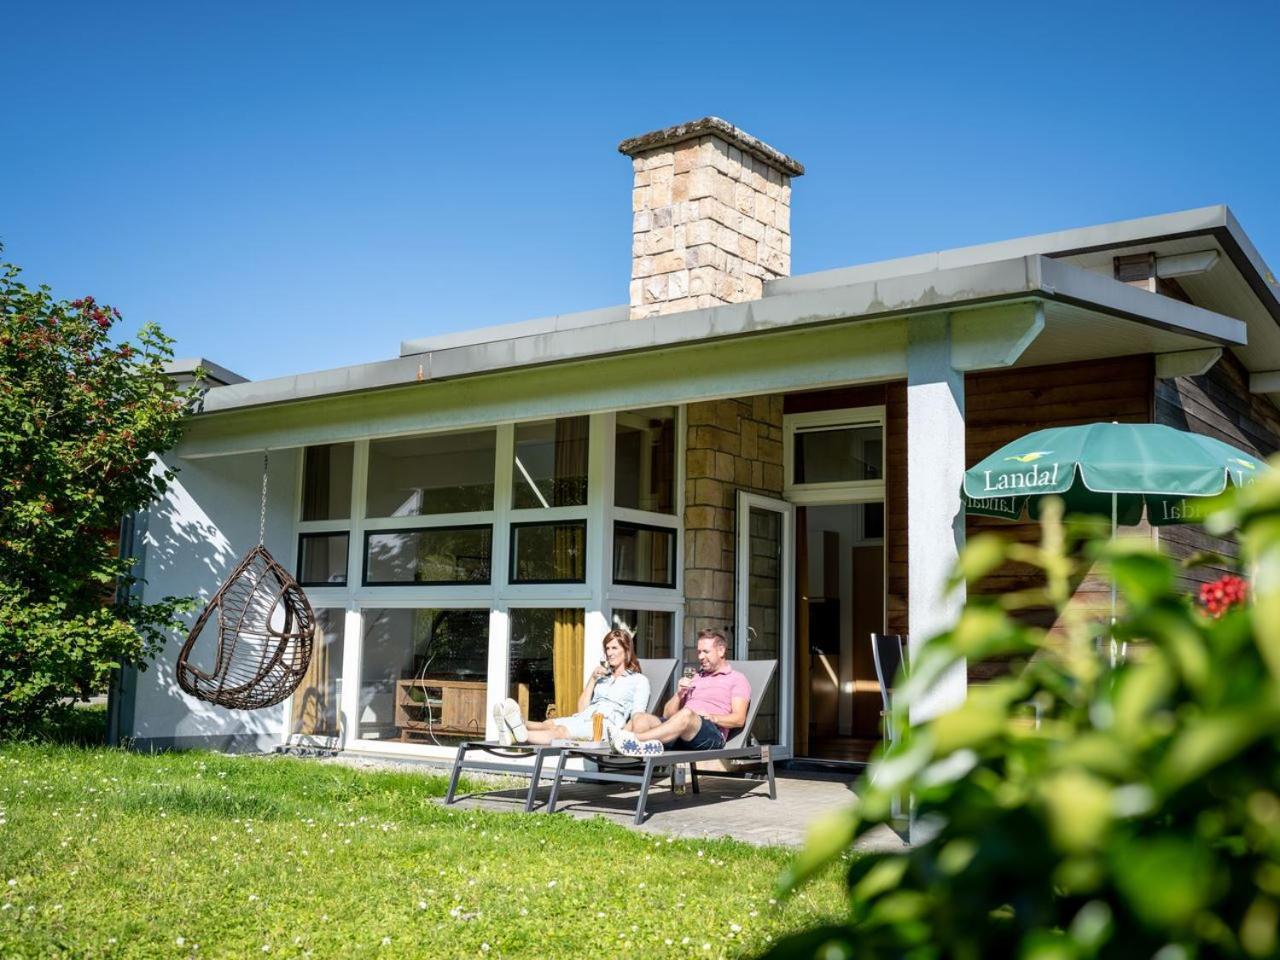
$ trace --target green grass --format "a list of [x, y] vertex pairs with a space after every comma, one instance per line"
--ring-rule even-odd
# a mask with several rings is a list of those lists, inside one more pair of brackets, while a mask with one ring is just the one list
[[773, 903], [773, 884], [791, 853], [728, 841], [690, 841], [634, 832], [599, 819], [460, 811], [432, 802], [445, 791], [444, 777], [395, 772], [371, 772], [311, 761], [199, 753], [143, 755], [111, 749], [34, 743], [0, 745], [0, 957], [349, 957], [716, 957], [749, 955], [788, 930], [842, 912], [840, 876], [825, 877], [782, 905]]

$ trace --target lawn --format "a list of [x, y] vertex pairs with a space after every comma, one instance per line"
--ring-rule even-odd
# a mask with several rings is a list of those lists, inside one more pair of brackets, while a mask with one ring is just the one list
[[445, 778], [412, 773], [363, 771], [317, 761], [194, 753], [147, 756], [104, 748], [47, 744], [0, 744], [0, 957], [152, 957], [345, 956], [412, 957], [731, 957], [751, 954], [787, 930], [842, 911], [840, 876], [828, 876], [785, 903], [774, 903], [773, 884], [791, 853], [728, 841], [693, 841], [636, 833], [602, 820], [580, 821], [561, 816], [469, 812], [442, 808], [431, 799], [444, 794]]

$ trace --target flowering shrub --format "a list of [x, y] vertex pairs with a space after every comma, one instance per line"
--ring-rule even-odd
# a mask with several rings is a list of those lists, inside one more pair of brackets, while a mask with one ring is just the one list
[[31, 290], [19, 281], [17, 267], [0, 264], [0, 734], [32, 727], [67, 698], [101, 690], [113, 666], [144, 661], [181, 604], [172, 598], [146, 606], [127, 596], [134, 560], [117, 556], [121, 518], [144, 507], [163, 490], [172, 473], [153, 469], [153, 456], [177, 442], [185, 400], [161, 368], [172, 355], [169, 341], [153, 326], [143, 327], [135, 343], [116, 343], [110, 335], [120, 313], [90, 297], [68, 302], [54, 300], [47, 287]]
[[1225, 574], [1217, 580], [1202, 585], [1199, 592], [1199, 601], [1212, 616], [1217, 618], [1233, 607], [1244, 604], [1247, 599], [1247, 583], [1243, 578], [1230, 574]]
[[[1251, 604], [1242, 606], [1243, 585], [1227, 587], [1206, 611], [1179, 590], [1174, 564], [1149, 543], [1107, 542], [1106, 532], [1063, 525], [1060, 504], [1045, 509], [1040, 547], [975, 537], [962, 556], [956, 581], [975, 582], [1007, 560], [1034, 565], [1044, 573], [1046, 587], [1016, 596], [972, 597], [954, 629], [926, 644], [894, 702], [910, 701], [959, 660], [1013, 659], [1009, 677], [972, 688], [963, 707], [910, 729], [905, 713], [893, 721], [905, 737], [875, 762], [859, 787], [860, 805], [818, 824], [783, 885], [794, 890], [876, 825], [892, 823], [893, 799], [910, 795], [914, 803], [913, 847], [902, 853], [858, 855], [848, 868], [848, 918], [785, 939], [766, 957], [877, 958], [1010, 957], [1025, 960], [1256, 958], [1280, 956], [1280, 469], [1224, 498], [1208, 519], [1214, 533], [1236, 532], [1254, 575]], [[1079, 565], [1072, 558], [1077, 534], [1087, 541], [1087, 554], [1107, 560], [1126, 610], [1111, 630], [1141, 652], [1113, 669], [1097, 654], [1098, 627], [1070, 600]], [[1051, 636], [1008, 616], [1018, 604], [1056, 606], [1066, 637]]]

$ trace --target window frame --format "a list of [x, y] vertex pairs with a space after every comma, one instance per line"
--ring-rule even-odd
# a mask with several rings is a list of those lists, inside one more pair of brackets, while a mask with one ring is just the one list
[[[536, 521], [512, 521], [507, 524], [508, 532], [508, 565], [506, 585], [523, 587], [557, 585], [581, 586], [590, 582], [590, 570], [586, 554], [590, 528], [587, 517], [566, 517], [558, 519], [548, 519]], [[583, 577], [579, 579], [515, 579], [515, 565], [517, 560], [516, 541], [517, 530], [539, 526], [544, 527], [581, 527], [584, 551], [583, 564]]]
[[[609, 575], [611, 583], [617, 586], [665, 590], [674, 590], [677, 580], [677, 540], [676, 531], [670, 526], [630, 520], [615, 516], [613, 520], [610, 540], [611, 544], [609, 563]], [[671, 580], [666, 583], [657, 583], [650, 581], [618, 579], [616, 565], [617, 556], [616, 549], [618, 526], [624, 526], [636, 530], [646, 530], [670, 535], [670, 553], [668, 565], [671, 572]]]
[[[295, 580], [301, 587], [315, 589], [328, 589], [343, 590], [347, 588], [350, 583], [350, 533], [349, 529], [324, 531], [301, 531], [296, 534], [296, 549], [294, 569]], [[340, 584], [331, 581], [315, 582], [302, 579], [303, 541], [314, 538], [341, 536], [347, 537], [347, 555], [344, 567], [344, 578]]]
[[[492, 587], [494, 574], [493, 564], [494, 546], [493, 523], [473, 523], [471, 524], [434, 524], [409, 527], [401, 526], [393, 528], [367, 528], [363, 531], [364, 547], [362, 553], [361, 587], [369, 588], [393, 588], [398, 590], [408, 587]], [[373, 581], [368, 579], [368, 561], [370, 540], [374, 536], [383, 536], [391, 534], [407, 534], [439, 530], [446, 531], [481, 530], [489, 529], [490, 535], [489, 578], [481, 582], [451, 580]]]
[[[489, 609], [487, 708], [503, 700], [508, 686], [511, 627], [509, 610], [521, 608], [567, 608], [584, 610], [585, 640], [583, 678], [600, 657], [603, 636], [611, 628], [613, 607], [674, 613], [674, 656], [683, 657], [685, 598], [683, 594], [687, 405], [677, 403], [675, 512], [671, 515], [614, 507], [616, 411], [589, 413], [587, 504], [580, 506], [512, 509], [515, 421], [409, 430], [353, 438], [351, 517], [336, 521], [301, 521], [305, 450], [296, 448], [292, 517], [294, 556], [290, 559], [296, 571], [302, 534], [348, 534], [347, 584], [305, 587], [312, 606], [345, 609], [341, 710], [359, 723], [367, 610], [382, 608]], [[372, 441], [465, 430], [495, 430], [494, 507], [492, 511], [371, 518], [365, 515]], [[364, 584], [368, 533], [486, 525], [492, 529], [491, 578], [486, 584], [426, 583]], [[512, 529], [515, 524], [573, 522], [585, 523], [585, 581], [512, 582]], [[669, 588], [612, 583], [614, 520], [673, 531], [675, 538], [675, 585]], [[453, 749], [398, 741], [363, 741], [349, 732], [341, 748], [355, 752], [376, 752], [411, 757], [452, 758]], [[290, 697], [281, 706], [281, 744], [288, 744]], [[489, 713], [486, 738], [497, 737]], [[530, 422], [557, 418], [532, 414]]]
[[[784, 485], [782, 498], [796, 505], [814, 505], [830, 503], [870, 502], [885, 499], [885, 472], [886, 454], [884, 405], [784, 415], [783, 431]], [[880, 478], [876, 480], [799, 483], [795, 482], [795, 439], [798, 434], [842, 428], [855, 428], [879, 427], [881, 434], [881, 461]]]

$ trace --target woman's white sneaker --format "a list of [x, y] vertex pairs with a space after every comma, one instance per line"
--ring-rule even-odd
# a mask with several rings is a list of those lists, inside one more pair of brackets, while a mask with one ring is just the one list
[[495, 703], [492, 711], [495, 723], [497, 733], [498, 741], [502, 746], [512, 746], [515, 742], [511, 729], [507, 724], [503, 708], [504, 703]]
[[518, 704], [513, 698], [506, 698], [496, 709], [501, 709], [504, 721], [516, 743], [528, 743], [528, 732]]

